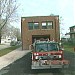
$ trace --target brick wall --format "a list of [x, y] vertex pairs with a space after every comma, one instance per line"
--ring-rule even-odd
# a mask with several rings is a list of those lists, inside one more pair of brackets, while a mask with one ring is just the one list
[[[22, 35], [21, 33], [22, 37], [22, 48], [23, 50], [26, 49], [24, 50], [29, 49], [29, 45], [32, 44], [32, 36], [35, 35], [43, 35], [41, 36], [46, 35], [44, 36], [49, 35], [50, 37], [49, 38], [52, 42], [53, 38], [55, 41], [59, 41], [60, 37], [59, 24], [59, 16], [35, 16], [31, 17], [22, 17], [21, 20], [21, 31]], [[42, 27], [41, 23], [46, 21], [52, 21], [53, 23], [53, 29], [42, 29]], [[29, 30], [28, 26], [28, 22], [38, 22], [39, 24], [39, 29], [37, 29]]]

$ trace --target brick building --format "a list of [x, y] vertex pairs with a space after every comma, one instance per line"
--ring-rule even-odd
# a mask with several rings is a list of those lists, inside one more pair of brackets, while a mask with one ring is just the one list
[[39, 39], [42, 38], [47, 39], [48, 37], [50, 41], [51, 40], [52, 42], [52, 40], [59, 41], [60, 39], [60, 35], [59, 22], [59, 16], [33, 16], [31, 17], [22, 17], [21, 20], [21, 28], [22, 42], [22, 49], [24, 50], [25, 49], [29, 49], [29, 45], [33, 43], [35, 39]]

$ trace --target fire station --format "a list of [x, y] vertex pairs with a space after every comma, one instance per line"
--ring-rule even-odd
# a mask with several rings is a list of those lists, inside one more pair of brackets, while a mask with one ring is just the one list
[[36, 40], [44, 38], [42, 39], [48, 39], [52, 41], [53, 40], [57, 42], [59, 42], [60, 38], [60, 33], [59, 20], [59, 16], [57, 15], [53, 16], [35, 16], [25, 17], [21, 17], [21, 29], [22, 43], [22, 49], [24, 50], [28, 50], [29, 49], [29, 45], [31, 45], [35, 40], [36, 38]]

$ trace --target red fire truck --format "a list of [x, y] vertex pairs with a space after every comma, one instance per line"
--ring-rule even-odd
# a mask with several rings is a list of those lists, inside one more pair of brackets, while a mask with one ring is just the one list
[[49, 41], [42, 41], [38, 40], [33, 43], [32, 57], [32, 62], [31, 69], [44, 69], [57, 68], [67, 68], [69, 64], [69, 61], [64, 59], [63, 53], [63, 49], [60, 47], [59, 43], [52, 41], [47, 40]]

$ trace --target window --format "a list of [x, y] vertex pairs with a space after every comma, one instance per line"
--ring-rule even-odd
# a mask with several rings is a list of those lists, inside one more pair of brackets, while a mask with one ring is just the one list
[[75, 31], [75, 26], [74, 28], [74, 33]]
[[33, 28], [33, 23], [29, 22], [28, 25], [29, 30], [32, 30]]
[[47, 22], [42, 22], [42, 29], [53, 29], [53, 22], [51, 21], [45, 21]]
[[29, 22], [28, 25], [29, 30], [38, 29], [39, 29], [39, 23], [37, 22]]
[[34, 29], [39, 29], [39, 23], [34, 23]]
[[51, 21], [52, 22], [47, 22], [47, 28], [49, 29], [53, 29], [53, 22]]
[[47, 29], [47, 27], [46, 22], [42, 22], [42, 29]]

